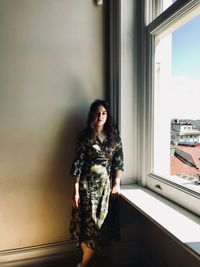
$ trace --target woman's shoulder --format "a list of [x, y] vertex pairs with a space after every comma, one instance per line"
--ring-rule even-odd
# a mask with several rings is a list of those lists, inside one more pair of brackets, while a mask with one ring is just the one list
[[115, 136], [119, 136], [119, 129], [115, 127], [114, 126], [113, 131]]
[[115, 139], [116, 139], [120, 138], [120, 133], [118, 129], [119, 128], [113, 128], [113, 135]]
[[117, 145], [118, 144], [121, 142], [120, 132], [119, 132], [118, 128], [113, 128], [113, 138], [112, 136], [113, 143]]

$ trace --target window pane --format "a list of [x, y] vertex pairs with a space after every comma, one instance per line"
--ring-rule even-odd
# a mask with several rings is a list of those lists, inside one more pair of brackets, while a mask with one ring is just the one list
[[176, 181], [182, 181], [185, 186], [193, 190], [200, 192], [200, 185], [197, 186], [200, 175], [200, 92], [200, 15], [197, 15], [180, 27], [169, 34], [156, 36], [155, 66], [154, 87], [155, 87], [154, 118], [154, 173], [167, 177]]

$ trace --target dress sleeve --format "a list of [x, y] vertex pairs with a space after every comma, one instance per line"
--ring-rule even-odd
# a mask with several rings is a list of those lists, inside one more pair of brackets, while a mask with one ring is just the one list
[[123, 153], [122, 142], [120, 136], [118, 135], [116, 139], [116, 148], [114, 152], [113, 157], [112, 166], [113, 170], [122, 170], [123, 172], [124, 168]]
[[83, 137], [80, 137], [78, 140], [77, 144], [76, 142], [75, 153], [75, 157], [73, 161], [70, 174], [74, 176], [78, 176], [80, 177], [83, 165], [84, 165], [86, 150], [86, 146], [85, 141]]

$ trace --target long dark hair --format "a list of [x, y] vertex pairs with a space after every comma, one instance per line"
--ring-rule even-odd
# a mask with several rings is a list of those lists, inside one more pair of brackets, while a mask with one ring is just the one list
[[106, 121], [104, 125], [104, 130], [107, 137], [109, 143], [112, 145], [114, 141], [114, 139], [116, 135], [116, 129], [113, 125], [112, 118], [109, 106], [107, 102], [106, 101], [97, 99], [91, 104], [88, 116], [87, 122], [87, 126], [86, 131], [88, 136], [88, 140], [91, 144], [95, 140], [97, 133], [95, 127], [94, 120], [95, 122], [95, 115], [98, 108], [101, 104], [104, 107], [107, 113], [107, 117]]

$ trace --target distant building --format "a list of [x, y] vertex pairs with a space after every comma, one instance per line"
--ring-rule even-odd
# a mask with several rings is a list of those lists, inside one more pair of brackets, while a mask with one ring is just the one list
[[176, 175], [182, 177], [182, 178], [193, 179], [200, 175], [200, 130], [195, 126], [194, 126], [188, 121], [174, 119], [171, 122], [171, 148], [170, 167], [170, 171], [171, 175]]
[[192, 124], [186, 121], [178, 120], [176, 119], [171, 121], [171, 145], [178, 145], [176, 144], [182, 145], [193, 146], [199, 143], [200, 143], [200, 131], [196, 128], [193, 127]]

